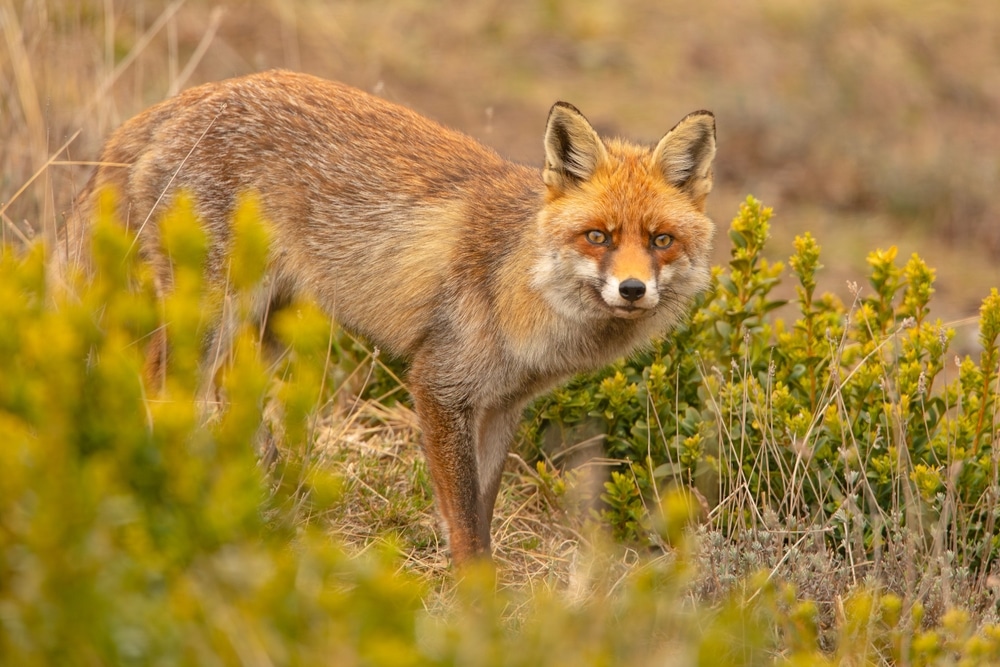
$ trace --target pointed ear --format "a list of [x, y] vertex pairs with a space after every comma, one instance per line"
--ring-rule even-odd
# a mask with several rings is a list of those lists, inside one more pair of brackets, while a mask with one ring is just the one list
[[550, 188], [560, 191], [572, 185], [589, 179], [595, 172], [600, 164], [607, 159], [606, 149], [601, 139], [580, 111], [570, 104], [558, 101], [551, 109], [548, 119], [544, 138], [545, 154], [546, 159], [543, 180]]
[[688, 115], [663, 137], [655, 149], [653, 159], [660, 168], [667, 182], [688, 194], [699, 208], [703, 208], [705, 197], [711, 192], [713, 180], [712, 164], [716, 152], [715, 121], [714, 115], [708, 111], [696, 111]]

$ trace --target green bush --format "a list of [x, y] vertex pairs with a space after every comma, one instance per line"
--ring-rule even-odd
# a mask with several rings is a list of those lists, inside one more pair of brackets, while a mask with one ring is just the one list
[[[980, 321], [980, 359], [949, 364], [948, 347], [955, 331], [928, 317], [935, 273], [915, 254], [900, 268], [895, 247], [870, 253], [870, 290], [852, 286], [853, 302], [846, 306], [832, 294], [816, 295], [820, 247], [809, 233], [797, 238], [789, 265], [797, 283], [792, 305], [772, 297], [785, 268], [762, 257], [772, 211], [749, 197], [729, 229], [732, 251], [728, 267], [715, 269], [712, 287], [699, 301], [690, 321], [645, 352], [574, 381], [535, 404], [525, 435], [540, 447], [552, 431], [563, 433], [584, 422], [606, 434], [607, 455], [632, 462], [632, 474], [615, 476], [606, 485], [604, 516], [620, 535], [642, 535], [636, 518], [650, 515], [642, 509], [653, 485], [680, 484], [697, 489], [710, 501], [713, 524], [729, 533], [761, 524], [768, 509], [785, 525], [827, 527], [830, 544], [864, 561], [902, 529], [929, 535], [940, 527], [939, 547], [956, 552], [957, 564], [986, 571], [999, 554], [997, 453], [1000, 296], [995, 289], [983, 302]], [[775, 316], [792, 309], [789, 321]]]
[[[36, 247], [20, 260], [7, 248], [0, 259], [0, 513], [0, 663], [7, 665], [138, 664], [255, 664], [261, 655], [281, 664], [357, 663], [411, 645], [423, 585], [378, 564], [350, 560], [324, 534], [306, 525], [271, 519], [284, 502], [264, 484], [252, 447], [269, 381], [249, 331], [240, 336], [222, 381], [227, 397], [227, 410], [205, 424], [198, 411], [196, 372], [206, 317], [215, 308], [200, 282], [205, 240], [189, 209], [182, 205], [163, 222], [164, 240], [175, 263], [176, 290], [159, 304], [152, 295], [148, 273], [130, 251], [134, 242], [113, 221], [98, 221], [94, 238], [95, 278], [70, 275], [70, 290], [47, 281], [43, 249]], [[143, 379], [144, 353], [141, 343], [158, 326], [158, 311], [165, 315], [172, 352], [164, 390], [153, 396]], [[317, 398], [306, 377], [285, 395], [294, 406], [296, 391]], [[317, 493], [327, 481], [313, 471], [304, 494]], [[261, 263], [261, 247], [247, 249], [246, 267]], [[254, 246], [255, 220], [236, 239]], [[257, 277], [244, 275], [246, 286]]]

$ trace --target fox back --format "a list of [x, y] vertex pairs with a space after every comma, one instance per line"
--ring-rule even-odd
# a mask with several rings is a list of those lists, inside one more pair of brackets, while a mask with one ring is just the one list
[[[200, 86], [155, 106], [124, 124], [106, 143], [98, 169], [78, 200], [67, 227], [65, 252], [74, 257], [83, 255], [97, 191], [109, 186], [118, 192], [119, 218], [139, 233], [140, 252], [153, 267], [161, 293], [171, 290], [171, 264], [160, 248], [157, 219], [181, 189], [192, 194], [211, 241], [205, 274], [210, 284], [224, 285], [231, 216], [242, 193], [255, 191], [274, 232], [256, 315], [264, 328], [269, 314], [300, 294], [312, 297], [344, 326], [410, 362], [407, 384], [414, 397], [429, 466], [455, 561], [488, 554], [490, 520], [509, 443], [527, 400], [571, 374], [603, 365], [668, 330], [684, 313], [692, 297], [708, 284], [713, 225], [704, 213], [705, 199], [711, 189], [715, 139], [714, 117], [706, 111], [688, 115], [653, 147], [600, 138], [577, 108], [559, 102], [551, 109], [543, 138], [545, 164], [542, 171], [510, 162], [473, 140], [402, 107], [343, 85], [300, 74], [276, 71]], [[214, 324], [205, 361], [222, 357], [230, 327], [222, 320]], [[169, 340], [153, 344], [150, 359], [168, 359]]]

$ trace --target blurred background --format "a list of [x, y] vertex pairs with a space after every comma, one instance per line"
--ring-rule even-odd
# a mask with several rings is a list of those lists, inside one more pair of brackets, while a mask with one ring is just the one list
[[[0, 0], [0, 226], [4, 240], [16, 244], [39, 234], [51, 234], [86, 179], [106, 135], [136, 112], [191, 85], [280, 66], [338, 79], [406, 105], [476, 137], [515, 160], [541, 166], [543, 125], [550, 105], [561, 98], [578, 106], [601, 132], [654, 142], [686, 113], [701, 108], [714, 110], [718, 124], [717, 184], [708, 209], [722, 230], [716, 248], [720, 262], [729, 254], [726, 225], [748, 193], [776, 208], [770, 256], [786, 260], [794, 236], [810, 230], [823, 247], [822, 287], [851, 302], [848, 280], [865, 286], [867, 252], [897, 244], [902, 264], [915, 251], [938, 270], [935, 314], [951, 323], [976, 314], [980, 301], [1000, 280], [1000, 16], [994, 0], [838, 0], [834, 1], [766, 0], [755, 2], [652, 0], [256, 0]], [[966, 323], [958, 337], [975, 338], [975, 325]]]

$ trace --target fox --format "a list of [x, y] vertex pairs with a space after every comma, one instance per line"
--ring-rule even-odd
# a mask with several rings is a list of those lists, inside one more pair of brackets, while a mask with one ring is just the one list
[[[275, 311], [301, 297], [312, 299], [343, 327], [409, 363], [405, 383], [412, 398], [437, 506], [454, 566], [492, 559], [491, 522], [509, 448], [528, 401], [575, 374], [601, 367], [664, 335], [684, 317], [694, 298], [708, 286], [715, 225], [706, 213], [716, 150], [715, 116], [704, 109], [686, 115], [654, 145], [601, 137], [577, 107], [559, 100], [550, 108], [542, 136], [542, 168], [512, 162], [476, 140], [397, 104], [347, 85], [292, 71], [272, 70], [193, 87], [129, 119], [106, 140], [97, 167], [69, 212], [62, 251], [73, 260], [85, 253], [88, 225], [104, 188], [117, 192], [118, 219], [138, 232], [137, 250], [153, 271], [158, 295], [171, 291], [171, 269], [157, 232], [158, 217], [181, 191], [190, 194], [211, 244], [205, 266], [206, 285], [224, 285], [232, 214], [242, 194], [254, 192], [273, 231], [263, 290], [253, 314], [262, 329]], [[148, 344], [153, 367], [168, 358], [169, 341], [163, 337]], [[213, 323], [206, 349], [226, 345], [227, 326]]]

